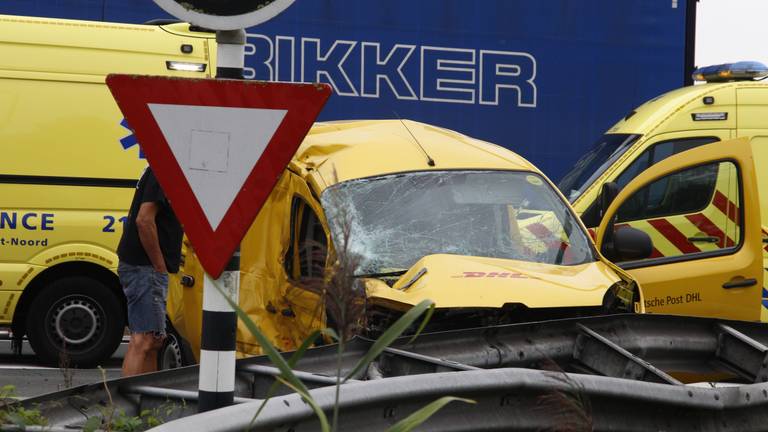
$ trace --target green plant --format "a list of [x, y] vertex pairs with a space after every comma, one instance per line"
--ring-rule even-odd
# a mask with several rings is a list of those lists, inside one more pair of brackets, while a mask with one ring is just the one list
[[434, 401], [405, 418], [388, 429], [388, 432], [408, 432], [420, 425], [431, 417], [435, 413], [449, 403], [455, 401], [459, 401], [472, 404], [477, 403], [473, 400], [448, 396], [446, 396]]
[[117, 409], [113, 406], [100, 407], [102, 416], [90, 416], [82, 428], [83, 432], [93, 432], [100, 429], [116, 432], [137, 432], [147, 430], [160, 425], [164, 423], [165, 419], [171, 417], [176, 410], [180, 408], [178, 404], [168, 401], [167, 402], [153, 409], [145, 409], [137, 416], [127, 415], [123, 409]]
[[16, 400], [15, 393], [15, 386], [11, 385], [5, 385], [2, 387], [0, 387], [0, 403], [2, 403], [2, 407], [5, 407], [9, 400], [14, 401]]
[[110, 391], [107, 385], [107, 379], [105, 370], [100, 367], [104, 388], [108, 398], [108, 402], [106, 406], [98, 406], [101, 416], [93, 416], [88, 418], [82, 428], [83, 432], [93, 432], [97, 430], [105, 430], [109, 432], [137, 432], [146, 430], [160, 425], [178, 409], [184, 409], [186, 405], [183, 399], [181, 406], [173, 402], [168, 401], [152, 409], [146, 409], [140, 412], [138, 416], [127, 415], [123, 409], [119, 409], [115, 407]]
[[18, 399], [15, 395], [15, 386], [11, 385], [6, 385], [0, 388], [0, 424], [12, 424], [23, 430], [28, 426], [46, 426], [48, 422], [46, 418], [42, 416], [40, 410], [36, 408], [30, 409], [25, 408], [17, 404]]

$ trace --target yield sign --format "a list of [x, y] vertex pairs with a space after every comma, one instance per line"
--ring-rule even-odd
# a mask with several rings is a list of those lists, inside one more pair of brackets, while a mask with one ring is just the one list
[[297, 84], [236, 80], [186, 79], [153, 76], [109, 75], [106, 81], [127, 121], [134, 130], [135, 135], [207, 273], [215, 278], [219, 277], [227, 262], [242, 239], [331, 93], [330, 86], [323, 84]]

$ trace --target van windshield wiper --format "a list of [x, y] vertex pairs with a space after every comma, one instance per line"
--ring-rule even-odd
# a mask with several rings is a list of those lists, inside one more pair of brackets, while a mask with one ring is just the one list
[[374, 273], [360, 274], [354, 275], [355, 278], [368, 278], [389, 277], [393, 277], [400, 276], [406, 273], [408, 271], [404, 269], [404, 270], [391, 271], [387, 272]]

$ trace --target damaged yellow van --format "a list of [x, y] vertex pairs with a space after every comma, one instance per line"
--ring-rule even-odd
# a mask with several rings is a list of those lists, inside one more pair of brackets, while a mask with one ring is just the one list
[[[437, 311], [431, 321], [432, 330], [604, 313], [642, 311], [641, 293], [631, 278], [599, 255], [583, 226], [560, 193], [532, 164], [506, 149], [449, 130], [410, 121], [383, 120], [316, 124], [310, 131], [241, 244], [240, 306], [257, 322], [279, 348], [291, 351], [313, 330], [326, 326], [324, 301], [319, 293], [305, 288], [305, 279], [321, 277], [330, 264], [327, 251], [341, 251], [356, 263], [355, 276], [365, 284], [368, 330], [377, 332], [423, 298], [435, 301]], [[194, 255], [189, 253], [181, 270], [183, 285], [172, 285], [168, 309], [174, 325], [199, 353], [202, 271]], [[240, 354], [258, 354], [261, 349], [242, 325], [236, 334]]]

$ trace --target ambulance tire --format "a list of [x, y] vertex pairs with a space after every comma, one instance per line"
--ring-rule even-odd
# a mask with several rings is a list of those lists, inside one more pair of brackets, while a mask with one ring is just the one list
[[196, 364], [190, 346], [178, 333], [173, 327], [169, 320], [166, 318], [166, 338], [158, 354], [157, 365], [158, 363], [158, 370], [167, 370]]
[[93, 367], [110, 358], [121, 342], [126, 323], [125, 308], [115, 292], [101, 282], [93, 278], [78, 276], [71, 276], [56, 280], [41, 290], [32, 302], [26, 318], [26, 331], [31, 347], [42, 362], [51, 366], [64, 367]]

